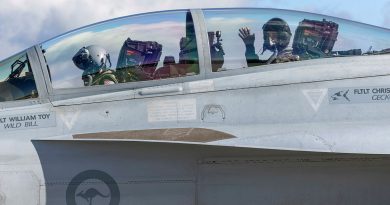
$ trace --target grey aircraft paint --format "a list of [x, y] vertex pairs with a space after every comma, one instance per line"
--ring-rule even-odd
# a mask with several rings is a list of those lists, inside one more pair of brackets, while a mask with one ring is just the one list
[[[36, 88], [24, 98], [0, 102], [0, 205], [57, 204], [61, 205], [100, 204], [327, 204], [388, 204], [390, 200], [387, 192], [390, 145], [389, 108], [390, 56], [384, 48], [383, 53], [371, 51], [363, 55], [339, 56], [249, 67], [213, 72], [212, 56], [207, 33], [209, 24], [222, 26], [224, 22], [216, 16], [210, 16], [210, 12], [223, 13], [224, 9], [208, 10], [195, 9], [189, 11], [170, 11], [185, 16], [192, 15], [197, 49], [199, 73], [170, 78], [106, 85], [55, 89], [55, 76], [67, 75], [59, 72], [45, 59], [51, 51], [44, 52], [40, 46], [48, 44], [54, 45], [91, 27], [78, 29], [23, 51], [15, 56], [27, 56], [30, 68], [21, 77], [29, 77], [33, 73]], [[390, 41], [388, 30], [339, 19], [332, 19], [355, 28], [365, 27], [374, 35], [379, 30], [383, 45]], [[314, 15], [300, 12], [261, 9], [261, 14]], [[110, 23], [122, 21], [132, 17], [126, 17], [91, 25], [111, 30]], [[257, 14], [257, 9], [238, 9], [235, 13]], [[222, 44], [229, 42], [228, 33], [224, 31]], [[170, 74], [177, 76], [181, 74], [168, 65]], [[142, 19], [160, 12], [133, 16]], [[170, 23], [164, 26], [181, 27], [170, 19]], [[339, 35], [339, 42], [345, 42], [346, 36]], [[12, 86], [0, 84], [2, 91]], [[173, 44], [179, 48], [179, 39]], [[12, 64], [6, 58], [4, 65]], [[230, 50], [225, 48], [225, 54], [229, 55]], [[258, 41], [262, 41], [261, 37], [256, 33]], [[19, 62], [13, 65], [23, 65]]]

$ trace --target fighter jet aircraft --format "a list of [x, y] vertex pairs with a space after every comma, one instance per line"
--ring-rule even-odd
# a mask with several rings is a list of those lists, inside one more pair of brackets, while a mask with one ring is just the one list
[[242, 8], [238, 9], [204, 9], [165, 11], [122, 17], [79, 28], [34, 46], [1, 61], [0, 68], [0, 205], [53, 204], [59, 205], [102, 204], [118, 205], [123, 204], [388, 204], [390, 200], [388, 193], [390, 141], [390, 30], [343, 19], [309, 13], [274, 9]]

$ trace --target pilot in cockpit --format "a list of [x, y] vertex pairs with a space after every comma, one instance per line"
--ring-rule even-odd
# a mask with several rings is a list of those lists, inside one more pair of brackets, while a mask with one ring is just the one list
[[[91, 45], [86, 47], [82, 47], [73, 57], [72, 59], [74, 63], [79, 69], [83, 70], [82, 79], [85, 86], [100, 85], [105, 85], [114, 84], [118, 83], [113, 70], [109, 69], [111, 67], [110, 56], [106, 50], [96, 45]], [[108, 63], [110, 64], [108, 67], [107, 64]]]
[[243, 41], [246, 47], [246, 51], [245, 54], [248, 67], [252, 66], [263, 65], [274, 63], [286, 62], [299, 60], [299, 56], [291, 54], [291, 51], [285, 50], [289, 44], [290, 40], [292, 34], [288, 25], [283, 19], [277, 18], [272, 18], [262, 26], [263, 34], [263, 49], [262, 54], [267, 50], [268, 50], [274, 53], [266, 60], [261, 60], [256, 53], [254, 44], [255, 38], [255, 34], [251, 34], [250, 28], [246, 27], [239, 29], [239, 35]]

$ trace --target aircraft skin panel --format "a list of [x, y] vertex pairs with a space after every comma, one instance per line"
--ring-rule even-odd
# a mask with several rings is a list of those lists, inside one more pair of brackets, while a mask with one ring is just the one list
[[82, 104], [91, 103], [95, 103], [107, 101], [109, 102], [111, 101], [115, 101], [133, 99], [135, 98], [135, 94], [133, 90], [129, 90], [127, 91], [123, 91], [105, 94], [88, 96], [75, 98], [71, 99], [58, 101], [54, 101], [52, 102], [53, 106], [57, 106], [62, 105], [60, 106], [69, 105]]
[[230, 147], [179, 143], [107, 141], [38, 140], [33, 142], [38, 152], [42, 164], [45, 177], [46, 200], [48, 204], [81, 204], [89, 202], [83, 198], [87, 190], [94, 190], [102, 195], [95, 194], [92, 199], [93, 203], [114, 204], [130, 203], [147, 204], [248, 204], [255, 203], [278, 204], [300, 203], [319, 204], [337, 203], [346, 204], [388, 204], [390, 199], [386, 188], [390, 180], [388, 174], [390, 167], [390, 158], [386, 155], [338, 154], [330, 153], [285, 151], [279, 150]]
[[31, 171], [13, 171], [0, 171], [0, 205], [6, 205], [10, 204], [15, 205], [25, 205], [27, 204], [36, 205], [40, 204], [40, 193], [41, 195], [40, 185], [41, 183], [38, 177]]
[[[358, 161], [352, 160], [348, 162], [338, 159], [342, 162], [336, 163], [329, 159], [329, 162], [313, 162], [292, 163], [287, 160], [279, 163], [271, 162], [267, 162], [268, 159], [253, 160], [247, 159], [247, 161], [239, 159], [234, 160], [229, 159], [215, 159], [210, 163], [201, 164], [199, 169], [200, 175], [199, 182], [199, 204], [263, 204], [369, 204], [374, 201], [378, 204], [385, 204], [388, 198], [381, 190], [387, 189], [381, 185], [383, 180], [388, 181], [384, 172], [378, 171], [385, 167], [378, 168], [374, 165], [369, 165], [365, 168], [361, 168]], [[280, 160], [280, 158], [276, 158], [275, 161]], [[299, 169], [298, 164], [302, 164]]]
[[[362, 56], [360, 57], [350, 57], [331, 59], [316, 59], [316, 60], [288, 63], [277, 65], [269, 65], [268, 69], [262, 70], [262, 66], [257, 73], [246, 74], [216, 78], [214, 80], [214, 84], [215, 90], [239, 89], [257, 87], [265, 87], [283, 85], [289, 85], [293, 84], [332, 81], [336, 80], [364, 78], [389, 75], [390, 73], [387, 66], [390, 62], [390, 56]], [[372, 82], [374, 85], [379, 82]]]
[[[136, 130], [148, 130], [152, 128], [161, 132], [154, 132], [152, 137], [144, 138], [163, 140], [164, 130], [169, 129], [181, 129], [202, 128], [225, 133], [236, 138], [214, 140], [208, 143], [215, 144], [265, 148], [263, 147], [297, 150], [313, 150], [329, 152], [364, 153], [390, 153], [386, 147], [387, 137], [390, 131], [386, 125], [389, 115], [386, 102], [369, 101], [365, 102], [353, 102], [349, 104], [338, 104], [332, 102], [332, 90], [348, 88], [352, 90], [364, 87], [385, 87], [389, 81], [388, 72], [386, 65], [390, 58], [386, 56], [361, 56], [350, 62], [341, 61], [336, 63], [318, 64], [302, 63], [301, 67], [274, 70], [248, 74], [163, 86], [154, 87], [132, 91], [127, 93], [135, 93], [135, 99], [119, 99], [124, 92], [103, 94], [98, 97], [77, 98], [72, 106], [72, 100], [58, 101], [53, 109], [57, 116], [58, 125], [63, 127], [63, 134], [76, 135], [89, 134], [87, 138], [93, 138], [92, 133], [123, 132], [136, 132]], [[183, 89], [179, 93], [152, 93], [155, 91], [166, 91], [165, 87], [171, 88], [179, 85]], [[139, 95], [140, 91], [153, 92], [146, 96]], [[373, 67], [370, 78], [366, 68]], [[378, 140], [370, 140], [373, 132]], [[366, 61], [372, 57], [378, 58], [374, 61]], [[328, 58], [319, 60], [329, 62]], [[167, 141], [173, 137], [165, 137]], [[139, 139], [143, 137], [131, 137]]]

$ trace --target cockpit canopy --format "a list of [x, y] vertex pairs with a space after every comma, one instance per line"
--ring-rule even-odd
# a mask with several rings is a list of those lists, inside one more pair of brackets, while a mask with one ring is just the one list
[[[97, 84], [96, 76], [101, 74], [91, 75], [88, 80], [79, 68], [74, 65], [72, 58], [81, 48], [93, 45], [97, 45], [105, 49], [109, 54], [112, 66], [102, 70], [109, 70], [114, 78], [110, 84], [122, 83], [180, 77], [199, 74], [198, 45], [206, 45], [196, 41], [204, 41], [203, 36], [207, 37], [212, 67], [212, 71], [223, 71], [254, 66], [322, 58], [382, 54], [389, 52], [390, 44], [390, 30], [332, 17], [308, 13], [292, 11], [271, 9], [207, 9], [202, 11], [204, 15], [197, 15], [195, 19], [190, 10], [178, 11], [170, 11], [124, 17], [96, 24], [79, 29], [50, 40], [42, 44], [52, 77], [52, 84], [55, 89], [104, 84], [104, 80]], [[250, 46], [238, 33], [244, 31], [253, 41]], [[195, 25], [201, 25], [196, 30]], [[205, 25], [200, 24], [205, 21]]]
[[[325, 58], [378, 55], [390, 53], [390, 30], [338, 18], [309, 13], [274, 9], [215, 9], [166, 11], [129, 16], [101, 22], [66, 33], [40, 44], [48, 71], [47, 84], [53, 90], [71, 89], [99, 85], [127, 84], [142, 81], [156, 81], [165, 79], [188, 78], [192, 76], [200, 78], [206, 73], [228, 72], [232, 70], [246, 69], [253, 66], [259, 70], [268, 64], [291, 63], [292, 67], [294, 62]], [[33, 73], [27, 53], [23, 52], [0, 62], [0, 101], [11, 101], [38, 97]]]
[[[174, 11], [148, 14], [125, 17], [100, 23], [77, 30], [71, 32], [48, 41], [42, 44], [50, 71], [52, 78], [52, 83], [54, 88], [62, 88], [79, 87], [87, 85], [98, 85], [105, 84], [107, 80], [114, 84], [176, 77], [194, 75], [199, 74], [197, 45], [193, 20], [190, 12], [186, 10], [184, 11]], [[81, 70], [76, 68], [72, 59], [77, 52], [83, 48], [91, 47], [92, 44], [107, 51], [107, 58], [111, 63], [91, 63], [93, 58], [89, 59], [80, 55], [78, 59], [84, 65], [97, 65], [90, 69], [86, 68]], [[164, 64], [164, 60], [168, 58], [172, 62], [168, 65]], [[112, 78], [108, 79], [109, 74]], [[93, 52], [86, 50], [88, 53]]]
[[[224, 53], [224, 64], [218, 68], [218, 71], [249, 67], [252, 59], [247, 58], [258, 56], [259, 60], [268, 61], [273, 54], [273, 52], [266, 48], [270, 40], [270, 33], [274, 33], [276, 37], [276, 42], [288, 38], [283, 36], [290, 34], [291, 36], [287, 42], [288, 45], [285, 51], [291, 55], [280, 56], [274, 63], [278, 63], [324, 58], [367, 55], [384, 54], [389, 53], [390, 43], [390, 30], [382, 28], [351, 21], [333, 17], [309, 13], [293, 11], [272, 9], [208, 9], [203, 11], [208, 32], [221, 31], [223, 40], [222, 42]], [[254, 38], [253, 47], [249, 49], [238, 34], [241, 28], [249, 29]], [[279, 19], [279, 21], [271, 21], [274, 19]], [[290, 56], [298, 57], [298, 59], [292, 58]]]

